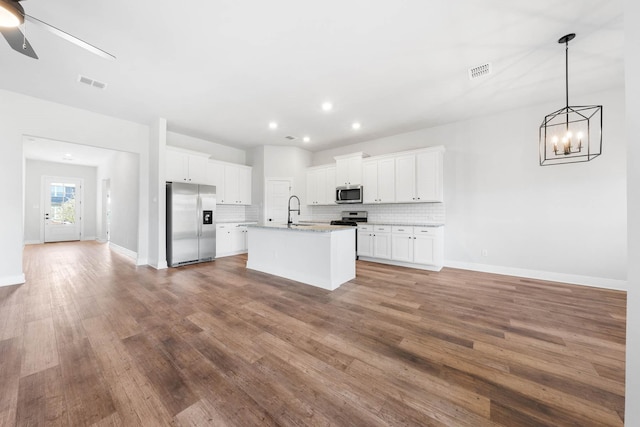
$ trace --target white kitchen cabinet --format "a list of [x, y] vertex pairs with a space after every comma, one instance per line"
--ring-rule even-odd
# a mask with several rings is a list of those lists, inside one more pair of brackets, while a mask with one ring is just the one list
[[363, 153], [356, 153], [349, 155], [335, 157], [336, 161], [336, 186], [358, 185], [362, 184], [362, 161]]
[[209, 160], [207, 167], [207, 179], [211, 184], [216, 186], [216, 204], [223, 204], [221, 201], [226, 199], [225, 186], [225, 172], [224, 163], [219, 162], [215, 161]]
[[392, 157], [387, 158], [367, 160], [363, 161], [362, 169], [363, 203], [367, 204], [382, 203], [393, 203], [395, 199], [395, 159]]
[[391, 259], [391, 227], [389, 226], [365, 225], [367, 226], [358, 226], [358, 256], [378, 258], [381, 259]]
[[326, 168], [326, 178], [325, 195], [326, 205], [335, 205], [336, 195], [336, 186], [337, 188], [336, 179], [336, 175], [337, 169], [334, 165]]
[[399, 226], [366, 224], [358, 226], [358, 255], [360, 259], [370, 261], [434, 271], [440, 271], [443, 265], [444, 231], [442, 226]]
[[409, 262], [414, 262], [414, 236], [413, 227], [393, 226], [392, 229], [392, 255], [391, 259], [398, 261]]
[[335, 204], [336, 173], [336, 166], [323, 166], [321, 167], [315, 167], [307, 169], [307, 205], [331, 205]]
[[373, 234], [368, 226], [360, 227], [359, 225], [357, 235], [357, 255], [363, 257], [373, 257]]
[[216, 225], [216, 258], [246, 253], [248, 249], [248, 242], [247, 238], [248, 234], [246, 223], [225, 223]]
[[414, 247], [413, 262], [418, 264], [442, 266], [443, 262], [443, 231], [442, 227], [415, 227], [414, 232]]
[[207, 166], [207, 177], [216, 187], [217, 204], [234, 205], [251, 205], [251, 178], [252, 168], [248, 166], [210, 160]]
[[182, 182], [198, 184], [210, 184], [207, 179], [207, 157], [203, 155], [202, 156], [190, 154], [176, 150], [170, 149], [166, 149], [166, 168], [165, 173], [166, 181], [175, 182]]
[[336, 168], [332, 166], [326, 166], [322, 167], [309, 168], [306, 175], [307, 183], [307, 205], [331, 205], [335, 203], [335, 174]]
[[423, 152], [416, 154], [416, 195], [417, 201], [443, 202], [443, 156], [441, 151], [431, 151], [429, 152]]
[[436, 148], [398, 155], [395, 159], [395, 202], [400, 203], [431, 202], [443, 202], [443, 149]]

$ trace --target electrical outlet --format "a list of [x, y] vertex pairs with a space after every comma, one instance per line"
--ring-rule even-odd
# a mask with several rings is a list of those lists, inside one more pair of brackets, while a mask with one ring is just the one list
[[488, 251], [485, 247], [485, 249], [482, 249], [481, 254], [483, 257], [487, 257], [488, 255]]

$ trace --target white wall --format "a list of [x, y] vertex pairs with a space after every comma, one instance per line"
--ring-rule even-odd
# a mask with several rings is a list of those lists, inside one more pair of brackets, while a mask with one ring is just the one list
[[246, 151], [220, 144], [192, 137], [174, 132], [168, 131], [167, 134], [167, 145], [181, 148], [204, 153], [210, 154], [212, 159], [239, 164], [247, 164], [246, 159]]
[[[299, 197], [305, 206], [306, 194], [306, 168], [310, 166], [312, 153], [306, 150], [295, 147], [269, 146], [252, 148], [248, 154], [248, 163], [253, 166], [252, 187], [252, 196], [253, 210], [247, 219], [253, 219], [254, 214], [261, 221], [264, 217], [264, 194], [265, 178], [293, 178], [293, 193]], [[310, 219], [310, 210], [305, 210], [303, 206], [301, 219]]]
[[640, 131], [640, 68], [640, 8], [637, 0], [625, 0], [625, 45], [626, 111], [628, 162], [627, 180], [628, 184], [628, 260], [628, 270], [626, 367], [625, 425], [636, 426], [640, 425], [640, 389], [640, 229], [640, 162], [640, 148], [638, 142]]
[[148, 264], [157, 269], [162, 269], [167, 268], [166, 255], [166, 189], [165, 185], [167, 121], [163, 118], [159, 118], [150, 125], [149, 142], [149, 160], [150, 164], [149, 173], [149, 193], [150, 205], [149, 221], [147, 225], [149, 234], [149, 253]]
[[[0, 90], [0, 179], [3, 183], [3, 201], [5, 208], [0, 211], [0, 286], [25, 282], [22, 268], [24, 189], [23, 151], [22, 146], [23, 136], [27, 135], [106, 148], [139, 153], [141, 157], [140, 177], [143, 190], [140, 194], [141, 222], [148, 223], [148, 176], [148, 127], [143, 125], [74, 108], [7, 91]], [[148, 234], [139, 233], [139, 252], [146, 256]]]
[[[571, 99], [573, 105], [604, 104], [603, 155], [589, 163], [540, 167], [538, 161], [538, 129], [545, 115], [562, 106], [563, 99], [560, 93], [556, 104], [541, 105], [381, 139], [316, 153], [312, 156], [314, 165], [331, 163], [335, 155], [361, 151], [375, 155], [437, 145], [445, 145], [445, 195], [446, 217], [445, 261], [447, 265], [623, 289], [627, 277], [626, 202], [626, 152], [624, 122], [624, 91], [617, 90], [593, 94], [583, 99]], [[488, 257], [481, 257], [482, 249], [487, 249]]]
[[[138, 204], [139, 192], [139, 156], [132, 153], [114, 151], [104, 165], [98, 168], [97, 188], [98, 188], [97, 206], [99, 206], [98, 217], [102, 216], [102, 180], [110, 179], [111, 218], [110, 225], [110, 242], [120, 247], [136, 253], [138, 249], [138, 224], [139, 208]], [[104, 235], [101, 229], [99, 235]]]
[[264, 202], [265, 153], [265, 146], [260, 146], [252, 149], [247, 152], [247, 163], [252, 166], [252, 204], [257, 212], [257, 218], [261, 219], [263, 218]]
[[43, 176], [82, 178], [83, 182], [82, 219], [82, 240], [95, 240], [97, 235], [96, 218], [96, 199], [97, 195], [96, 182], [96, 167], [74, 165], [66, 163], [58, 163], [27, 159], [25, 166], [25, 215], [24, 219], [25, 229], [24, 239], [26, 243], [43, 243], [43, 237], [43, 217], [44, 211], [42, 189]]

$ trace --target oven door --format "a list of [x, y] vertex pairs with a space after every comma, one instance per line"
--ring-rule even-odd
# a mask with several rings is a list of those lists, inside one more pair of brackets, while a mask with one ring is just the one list
[[363, 199], [363, 191], [362, 186], [354, 186], [348, 187], [342, 186], [344, 187], [336, 187], [336, 203], [342, 204], [353, 203], [362, 203]]

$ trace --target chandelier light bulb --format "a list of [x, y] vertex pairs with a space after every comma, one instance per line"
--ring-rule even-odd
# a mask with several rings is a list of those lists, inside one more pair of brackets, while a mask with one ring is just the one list
[[552, 141], [555, 145], [556, 144], [559, 142], [559, 138], [556, 136], [555, 135], [552, 139]]
[[567, 131], [567, 133], [566, 137], [569, 139], [571, 139], [573, 135], [571, 131]]
[[0, 1], [0, 27], [7, 28], [14, 28], [19, 26], [23, 21], [23, 20], [20, 14], [21, 12], [17, 7], [10, 3], [2, 1]]

